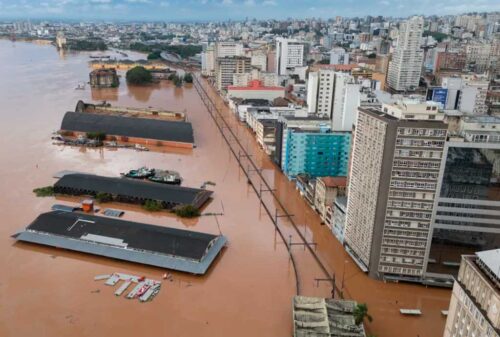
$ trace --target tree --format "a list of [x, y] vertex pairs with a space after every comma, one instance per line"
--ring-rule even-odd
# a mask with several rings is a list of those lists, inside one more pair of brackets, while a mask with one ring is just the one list
[[174, 211], [177, 216], [185, 218], [192, 218], [200, 216], [200, 214], [199, 210], [195, 207], [189, 204], [183, 206], [177, 207]]
[[87, 132], [86, 135], [88, 139], [91, 139], [96, 140], [101, 142], [105, 140], [106, 138], [106, 133], [102, 132]]
[[44, 197], [53, 196], [54, 194], [54, 190], [53, 186], [47, 186], [45, 187], [37, 188], [33, 190], [37, 197]]
[[141, 66], [137, 66], [127, 71], [126, 76], [127, 83], [139, 85], [148, 84], [152, 82], [152, 76], [151, 74], [148, 70]]
[[98, 192], [95, 197], [96, 201], [100, 203], [104, 203], [113, 201], [113, 197], [111, 194], [103, 192]]
[[186, 73], [184, 76], [184, 82], [189, 83], [193, 83], [193, 77], [191, 73]]
[[152, 212], [156, 212], [160, 211], [164, 208], [161, 202], [154, 200], [146, 200], [144, 204], [143, 203], [143, 208], [148, 211]]
[[161, 51], [156, 50], [158, 51], [154, 51], [147, 56], [148, 61], [149, 60], [152, 60], [161, 59]]
[[361, 324], [364, 320], [366, 317], [370, 323], [373, 319], [368, 313], [368, 308], [365, 302], [361, 304], [357, 304], [353, 312], [356, 324]]

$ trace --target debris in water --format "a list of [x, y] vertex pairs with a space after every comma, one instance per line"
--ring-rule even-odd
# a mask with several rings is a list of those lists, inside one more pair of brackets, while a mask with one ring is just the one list
[[[127, 299], [137, 299], [141, 302], [151, 301], [159, 292], [161, 287], [161, 282], [155, 280], [149, 279], [144, 276], [137, 276], [120, 273], [114, 273], [110, 275], [98, 275], [94, 277], [94, 280], [106, 280], [105, 285], [113, 286], [122, 281], [124, 281], [115, 292], [115, 296], [120, 296], [129, 288], [132, 283], [136, 284], [130, 292], [126, 296]], [[164, 278], [171, 277], [170, 273], [165, 273]]]

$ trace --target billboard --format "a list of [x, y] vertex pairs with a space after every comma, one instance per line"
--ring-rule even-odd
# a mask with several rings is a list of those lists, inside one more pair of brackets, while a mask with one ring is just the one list
[[444, 108], [446, 105], [447, 98], [448, 94], [448, 89], [444, 88], [434, 88], [433, 90], [432, 101], [436, 102], [441, 103]]

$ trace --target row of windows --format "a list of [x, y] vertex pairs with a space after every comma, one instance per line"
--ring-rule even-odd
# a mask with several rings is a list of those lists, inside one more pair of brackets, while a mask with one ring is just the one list
[[401, 208], [417, 209], [432, 210], [433, 208], [433, 203], [423, 202], [411, 201], [391, 200], [388, 203], [388, 207]]
[[387, 273], [400, 274], [409, 275], [413, 275], [417, 276], [422, 274], [420, 273], [422, 273], [420, 269], [406, 268], [399, 267], [385, 266], [381, 265], [379, 268], [379, 271]]
[[397, 149], [395, 152], [395, 156], [398, 157], [404, 157], [425, 158], [430, 158], [439, 159], [443, 156], [441, 151], [435, 151], [415, 150], [401, 149]]
[[418, 179], [432, 179], [434, 180], [438, 178], [439, 173], [437, 172], [430, 172], [410, 171], [404, 171], [394, 170], [392, 176], [395, 177], [409, 178]]
[[402, 247], [425, 247], [426, 245], [426, 241], [408, 240], [400, 239], [384, 238], [383, 241], [383, 245], [395, 246]]
[[393, 165], [395, 167], [419, 168], [432, 169], [438, 169], [440, 166], [440, 162], [432, 161], [424, 161], [420, 160], [416, 161], [408, 160], [404, 160], [398, 159], [400, 160], [394, 160]]
[[397, 133], [398, 131], [398, 135], [406, 135], [404, 136], [411, 135], [425, 136], [432, 137], [442, 137], [446, 136], [448, 130], [444, 129], [436, 129], [414, 128], [407, 128], [399, 127]]
[[403, 237], [409, 237], [421, 239], [427, 239], [427, 232], [410, 231], [406, 230], [386, 229], [384, 231], [384, 235], [390, 236]]
[[413, 139], [397, 138], [396, 141], [396, 145], [414, 147], [429, 147], [442, 148], [444, 145], [444, 141], [439, 141], [420, 139]]
[[416, 265], [421, 266], [423, 263], [423, 259], [415, 258], [401, 257], [385, 256], [381, 256], [381, 262], [395, 263], [399, 264], [403, 264]]
[[400, 220], [386, 219], [385, 224], [386, 227], [396, 227], [401, 228], [399, 227], [407, 228], [429, 229], [429, 222], [410, 221]]
[[403, 188], [416, 189], [435, 190], [436, 188], [436, 183], [424, 182], [405, 181], [395, 180], [391, 180], [390, 187]]
[[424, 257], [425, 255], [425, 250], [404, 249], [391, 247], [382, 247], [382, 253], [398, 255], [413, 256], [420, 257]]

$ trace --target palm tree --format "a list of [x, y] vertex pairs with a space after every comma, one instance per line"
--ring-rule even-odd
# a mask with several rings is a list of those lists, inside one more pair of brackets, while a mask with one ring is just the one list
[[373, 319], [368, 313], [368, 308], [365, 302], [361, 304], [357, 304], [353, 312], [356, 324], [361, 324], [364, 320], [366, 317], [370, 323]]

